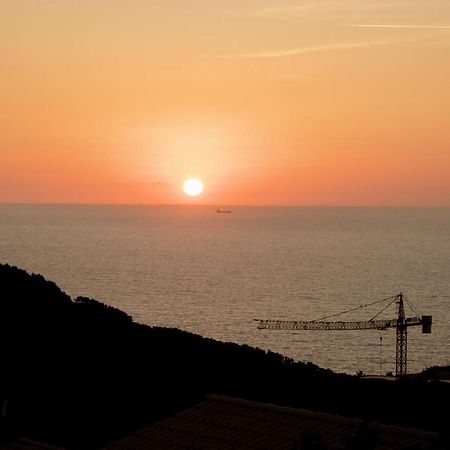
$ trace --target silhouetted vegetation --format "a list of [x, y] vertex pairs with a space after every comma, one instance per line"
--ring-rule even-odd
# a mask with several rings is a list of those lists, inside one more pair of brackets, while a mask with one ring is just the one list
[[450, 385], [417, 379], [398, 382], [372, 380], [334, 373], [311, 364], [297, 363], [283, 356], [242, 345], [219, 342], [176, 329], [147, 326], [133, 322], [131, 317], [123, 312], [91, 299], [81, 297], [73, 301], [54, 284], [37, 275], [29, 275], [25, 271], [6, 265], [0, 265], [0, 337], [1, 355], [0, 402], [3, 418], [1, 423], [3, 440], [15, 435], [22, 435], [73, 448], [87, 449], [93, 448], [132, 429], [168, 415], [199, 400], [209, 393], [217, 393], [261, 401], [300, 407], [425, 429], [440, 430], [448, 423], [447, 405], [450, 399]]

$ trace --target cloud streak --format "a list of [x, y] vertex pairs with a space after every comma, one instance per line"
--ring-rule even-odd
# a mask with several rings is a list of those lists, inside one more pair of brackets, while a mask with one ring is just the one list
[[450, 29], [450, 25], [411, 25], [389, 24], [352, 24], [346, 26], [350, 27], [363, 28], [372, 28], [393, 29]]
[[243, 58], [241, 59], [249, 58], [262, 59], [275, 58], [279, 58], [303, 54], [331, 50], [338, 50], [342, 49], [366, 47], [376, 45], [384, 45], [381, 43], [372, 43], [374, 42], [366, 42], [354, 43], [332, 44], [317, 46], [303, 47], [270, 51], [225, 55], [224, 58]]
[[233, 54], [221, 56], [224, 58], [253, 59], [259, 59], [280, 58], [300, 55], [304, 54], [320, 52], [338, 50], [354, 49], [358, 48], [382, 46], [410, 42], [422, 41], [423, 37], [417, 37], [405, 39], [397, 39], [373, 41], [368, 41], [349, 43], [325, 44], [316, 46], [302, 47], [269, 51], [265, 51], [250, 53]]
[[323, 9], [313, 2], [312, 4], [296, 5], [292, 6], [270, 7], [261, 8], [256, 10], [251, 11], [246, 13], [245, 16], [249, 17], [260, 18], [284, 18], [288, 17], [292, 18], [291, 16], [313, 11], [314, 13]]
[[324, 17], [334, 17], [337, 15], [342, 16], [343, 14], [370, 13], [376, 11], [391, 10], [393, 6], [392, 1], [379, 1], [371, 3], [363, 3], [359, 0], [315, 0], [311, 2], [305, 2], [301, 4], [274, 6], [270, 6], [259, 8], [241, 13], [245, 17], [268, 19], [294, 19], [315, 17], [322, 20]]
[[[289, 48], [285, 49], [264, 51], [247, 53], [241, 53], [225, 55], [220, 56], [223, 58], [250, 59], [262, 59], [281, 58], [311, 53], [330, 51], [382, 46], [391, 45], [428, 40], [430, 36], [428, 33], [419, 35], [396, 39], [370, 40], [360, 42], [340, 43], [333, 44], [333, 43], [314, 46]], [[347, 26], [363, 28], [367, 27], [374, 28], [395, 28], [400, 27], [427, 29], [450, 29], [450, 26], [445, 25], [435, 26], [419, 26], [393, 25], [363, 24], [347, 25]], [[443, 33], [447, 35], [449, 33], [441, 32]], [[433, 36], [437, 35], [434, 32]]]

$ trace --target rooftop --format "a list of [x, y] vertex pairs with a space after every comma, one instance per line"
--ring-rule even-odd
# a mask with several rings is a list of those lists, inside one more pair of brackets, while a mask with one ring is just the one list
[[364, 449], [377, 450], [430, 450], [438, 435], [434, 433], [386, 425], [301, 409], [297, 409], [215, 395], [210, 395], [203, 401], [166, 419], [148, 426], [104, 447], [104, 450], [187, 449], [193, 450], [212, 449], [281, 449], [292, 450], [296, 449], [335, 450], [360, 450]]

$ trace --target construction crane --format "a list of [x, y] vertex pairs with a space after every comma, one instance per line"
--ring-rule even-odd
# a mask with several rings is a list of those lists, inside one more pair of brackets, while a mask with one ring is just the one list
[[[258, 329], [298, 331], [303, 330], [382, 330], [390, 328], [396, 328], [396, 377], [398, 378], [407, 374], [407, 329], [411, 326], [422, 326], [422, 333], [431, 334], [432, 316], [427, 315], [406, 318], [404, 306], [404, 295], [400, 293], [394, 296], [336, 314], [311, 321], [266, 320], [260, 319], [255, 319], [258, 323]], [[325, 319], [349, 312], [378, 303], [382, 302], [388, 300], [392, 300], [385, 308], [368, 321], [324, 321]], [[398, 305], [398, 315], [396, 319], [375, 319], [395, 301]]]

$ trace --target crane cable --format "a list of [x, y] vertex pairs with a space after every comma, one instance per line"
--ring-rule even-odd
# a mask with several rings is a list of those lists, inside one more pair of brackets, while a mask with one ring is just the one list
[[389, 300], [394, 299], [391, 303], [390, 301], [389, 306], [397, 299], [398, 295], [394, 295], [394, 296], [389, 297], [366, 304], [363, 304], [358, 307], [357, 307], [350, 309], [337, 313], [319, 318], [319, 319], [312, 320], [311, 322], [318, 322], [323, 320], [341, 315], [361, 309], [369, 306]]
[[397, 297], [396, 295], [395, 298], [384, 308], [369, 320], [370, 321], [372, 321], [382, 313], [390, 306], [396, 301]]
[[422, 315], [418, 313], [416, 309], [415, 309], [413, 305], [408, 299], [406, 296], [403, 296], [404, 300], [406, 301], [413, 311], [417, 316], [418, 316]]

